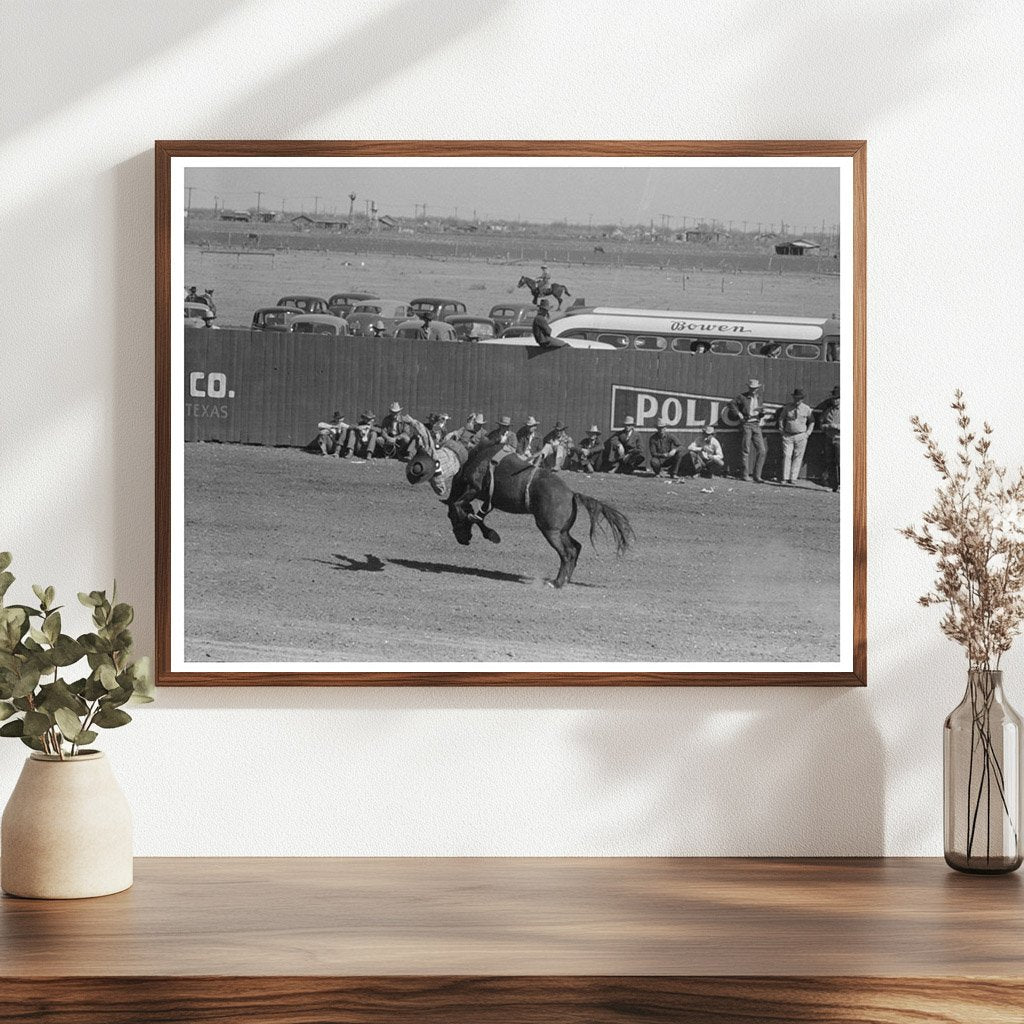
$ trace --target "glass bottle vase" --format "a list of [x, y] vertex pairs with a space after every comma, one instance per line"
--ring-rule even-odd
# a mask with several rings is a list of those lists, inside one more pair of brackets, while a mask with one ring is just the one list
[[968, 674], [968, 683], [964, 698], [944, 722], [944, 850], [946, 863], [956, 870], [973, 873], [1004, 873], [1016, 870], [1022, 864], [1021, 826], [1021, 719], [1004, 697], [1001, 670], [971, 669]]

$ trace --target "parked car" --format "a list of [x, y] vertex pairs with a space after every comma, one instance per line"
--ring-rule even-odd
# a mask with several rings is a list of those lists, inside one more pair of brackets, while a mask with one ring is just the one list
[[277, 305], [297, 308], [306, 313], [321, 314], [330, 314], [327, 300], [320, 297], [308, 295], [287, 295], [278, 300]]
[[356, 305], [347, 318], [351, 334], [369, 336], [373, 333], [371, 327], [378, 322], [382, 322], [385, 335], [392, 335], [399, 324], [412, 317], [412, 311], [406, 302], [391, 298], [377, 298], [377, 299]]
[[420, 340], [421, 332], [425, 322], [420, 317], [414, 317], [403, 321], [397, 325], [394, 331], [394, 338], [408, 340]]
[[333, 294], [328, 300], [329, 312], [336, 316], [347, 317], [357, 304], [377, 298], [377, 295], [370, 293], [353, 293], [344, 292]]
[[499, 332], [514, 326], [525, 324], [530, 325], [538, 310], [537, 305], [521, 303], [502, 303], [491, 308], [488, 316], [498, 324]]
[[185, 302], [184, 306], [185, 326], [195, 328], [205, 328], [214, 327], [215, 314], [205, 303], [191, 302]]
[[298, 334], [324, 334], [336, 337], [342, 337], [348, 334], [348, 324], [344, 318], [326, 314], [303, 314], [293, 318], [290, 325], [290, 332]]
[[499, 333], [498, 325], [494, 319], [484, 317], [467, 315], [445, 317], [446, 322], [452, 325], [455, 331], [457, 340], [473, 342], [496, 337]]
[[292, 320], [302, 312], [297, 307], [291, 306], [272, 306], [258, 308], [254, 313], [251, 325], [251, 330], [258, 331], [288, 331]]
[[532, 325], [522, 324], [510, 327], [501, 332], [499, 338], [514, 338], [533, 337]]
[[409, 304], [416, 315], [426, 312], [431, 313], [435, 319], [446, 319], [453, 315], [464, 314], [468, 311], [464, 302], [449, 298], [426, 297], [411, 300]]

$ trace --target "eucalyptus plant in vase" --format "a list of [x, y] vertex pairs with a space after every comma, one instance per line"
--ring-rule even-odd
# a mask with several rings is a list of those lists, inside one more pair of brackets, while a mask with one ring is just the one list
[[1004, 696], [1001, 660], [1020, 632], [1024, 614], [1024, 468], [1013, 475], [990, 457], [992, 428], [986, 422], [979, 431], [973, 428], [961, 391], [957, 390], [952, 404], [959, 432], [956, 453], [948, 456], [936, 443], [930, 426], [914, 416], [913, 430], [941, 479], [934, 502], [918, 526], [907, 526], [902, 533], [935, 559], [938, 574], [932, 589], [918, 599], [921, 605], [943, 608], [940, 626], [945, 635], [963, 646], [967, 661], [967, 687], [962, 701], [944, 723], [944, 858], [954, 869], [976, 873], [1000, 873], [1016, 870], [1022, 863], [1021, 828], [1021, 720]]
[[[68, 898], [103, 895], [123, 890], [132, 884], [132, 835], [130, 811], [104, 755], [90, 746], [103, 730], [118, 728], [133, 720], [124, 707], [154, 699], [147, 658], [132, 661], [132, 606], [116, 601], [116, 584], [110, 598], [102, 591], [78, 594], [79, 601], [91, 610], [95, 631], [72, 637], [62, 631], [61, 606], [56, 605], [54, 587], [32, 586], [38, 604], [4, 604], [13, 579], [10, 553], [0, 552], [0, 722], [0, 737], [16, 738], [32, 750], [4, 811], [0, 833], [0, 887], [9, 894], [42, 898]], [[83, 676], [68, 682], [72, 669], [84, 661]]]

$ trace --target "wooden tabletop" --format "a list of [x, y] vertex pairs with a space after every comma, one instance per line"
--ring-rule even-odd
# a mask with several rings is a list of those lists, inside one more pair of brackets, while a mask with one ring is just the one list
[[135, 886], [123, 894], [91, 900], [51, 902], [4, 898], [0, 903], [0, 957], [4, 974], [23, 977], [348, 976], [565, 976], [786, 977], [1024, 977], [1024, 892], [1020, 875], [967, 877], [932, 859], [138, 859]]

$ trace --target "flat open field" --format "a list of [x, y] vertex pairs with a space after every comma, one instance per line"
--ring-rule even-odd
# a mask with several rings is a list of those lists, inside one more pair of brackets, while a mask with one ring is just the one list
[[[249, 326], [254, 309], [273, 304], [285, 294], [312, 294], [327, 298], [335, 292], [358, 291], [406, 301], [419, 296], [446, 296], [466, 302], [469, 312], [486, 315], [494, 305], [507, 301], [530, 302], [530, 292], [515, 288], [521, 274], [537, 277], [538, 263], [494, 264], [483, 258], [449, 255], [440, 260], [426, 255], [316, 251], [289, 251], [268, 255], [215, 253], [188, 245], [185, 254], [185, 283], [215, 290], [219, 326]], [[682, 269], [683, 258], [675, 255], [666, 266], [630, 264], [628, 254], [621, 263], [568, 264], [550, 261], [552, 278], [568, 287], [573, 297], [565, 305], [580, 297], [590, 304], [712, 312], [757, 313], [803, 316], [831, 316], [839, 310], [839, 276], [812, 272], [817, 261], [808, 260], [805, 273], [788, 265], [786, 272]]]
[[558, 592], [544, 584], [557, 570], [557, 559], [529, 517], [493, 513], [487, 522], [503, 536], [499, 546], [475, 537], [468, 548], [455, 543], [443, 507], [426, 485], [409, 486], [401, 463], [386, 461], [360, 464], [312, 456], [299, 450], [200, 444], [185, 445], [185, 656], [191, 662], [492, 662], [832, 661], [838, 658], [839, 615], [838, 496], [810, 485], [797, 488], [692, 479], [672, 484], [648, 477], [565, 474], [570, 487], [615, 505], [631, 518], [638, 537], [634, 548], [619, 559], [606, 539], [591, 549], [585, 512], [572, 532], [585, 545], [572, 585]]

